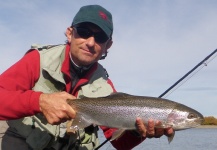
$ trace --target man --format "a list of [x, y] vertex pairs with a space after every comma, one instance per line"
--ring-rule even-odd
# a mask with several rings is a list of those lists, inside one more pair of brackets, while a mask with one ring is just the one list
[[[66, 100], [69, 99], [81, 98], [82, 96], [91, 97], [97, 97], [106, 96], [116, 91], [104, 68], [97, 61], [107, 56], [107, 50], [112, 46], [112, 38], [113, 28], [112, 15], [105, 9], [98, 5], [89, 5], [81, 8], [74, 18], [71, 26], [66, 29], [67, 43], [62, 45], [34, 46], [27, 52], [23, 58], [3, 73], [0, 77], [0, 93], [1, 97], [0, 120], [8, 120], [9, 127], [4, 136], [2, 142], [2, 150], [30, 150], [35, 149], [40, 150], [44, 149], [48, 150], [85, 149], [95, 149], [99, 144], [97, 133], [98, 127], [90, 126], [84, 129], [80, 129], [75, 133], [70, 131], [69, 127], [71, 122], [67, 121], [75, 118], [76, 112], [67, 104]], [[140, 143], [147, 137], [161, 137], [164, 133], [167, 135], [172, 134], [173, 130], [154, 129], [154, 120], [150, 120], [147, 128], [139, 118], [134, 118], [138, 129], [137, 131], [127, 131], [119, 138], [111, 142], [116, 149], [131, 149]], [[110, 138], [115, 129], [102, 127], [106, 138]]]

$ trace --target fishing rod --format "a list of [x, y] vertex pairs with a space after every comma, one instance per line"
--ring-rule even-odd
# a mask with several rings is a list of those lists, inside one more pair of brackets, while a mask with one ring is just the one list
[[[157, 98], [161, 98], [165, 95], [175, 87], [182, 81], [192, 73], [200, 66], [203, 64], [206, 66], [208, 63], [209, 62], [205, 63], [205, 61], [206, 61], [217, 52], [217, 49], [215, 50], [210, 54], [206, 57], [192, 69], [188, 72], [176, 82], [171, 86]], [[107, 139], [94, 150], [97, 150], [103, 146], [105, 144], [111, 139], [111, 137]]]
[[212, 56], [217, 52], [217, 49], [215, 50], [210, 54], [206, 57], [192, 69], [188, 72], [181, 78], [170, 87], [164, 92], [159, 96], [159, 98], [163, 97], [165, 95], [170, 91], [182, 81], [187, 77], [193, 72], [200, 66], [203, 64], [206, 66], [207, 66], [208, 62], [206, 64], [205, 62]]

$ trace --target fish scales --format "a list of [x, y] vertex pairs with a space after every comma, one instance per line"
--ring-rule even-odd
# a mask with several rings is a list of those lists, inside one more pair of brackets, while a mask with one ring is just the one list
[[[76, 116], [72, 123], [72, 129], [77, 131], [77, 128], [84, 128], [92, 124], [110, 127], [120, 129], [115, 133], [113, 135], [112, 140], [118, 137], [126, 130], [132, 130], [136, 129], [135, 122], [136, 118], [139, 117], [142, 119], [145, 124], [147, 124], [148, 119], [152, 119], [160, 121], [162, 125], [154, 126], [160, 128], [165, 128], [172, 127], [176, 131], [190, 128], [195, 127], [201, 124], [203, 120], [203, 115], [191, 108], [179, 103], [169, 100], [160, 98], [141, 96], [135, 96], [123, 93], [116, 93], [106, 97], [92, 98], [85, 98], [73, 100], [68, 100], [68, 104], [77, 112]], [[171, 142], [173, 137], [169, 137], [167, 141]]]
[[101, 125], [105, 125], [109, 127], [122, 128], [135, 129], [135, 121], [136, 117], [144, 118], [144, 122], [147, 122], [147, 119], [151, 119], [163, 121], [163, 122], [167, 121], [168, 114], [174, 109], [177, 103], [167, 100], [156, 98], [151, 97], [135, 96], [127, 95], [123, 94], [122, 96], [112, 95], [107, 97], [99, 98], [86, 98], [74, 100], [70, 103], [73, 108], [74, 109], [85, 118], [89, 119], [93, 124]]

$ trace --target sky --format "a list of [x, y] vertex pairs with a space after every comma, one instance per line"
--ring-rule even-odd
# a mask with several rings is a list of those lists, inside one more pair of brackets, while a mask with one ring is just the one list
[[[158, 97], [167, 89], [217, 48], [217, 0], [154, 0], [146, 0], [128, 1], [120, 0], [116, 1], [100, 0], [66, 0], [62, 1], [56, 0], [33, 0], [35, 1], [23, 0], [16, 1], [8, 0], [6, 1], [0, 0], [0, 43], [1, 47], [0, 54], [0, 73], [2, 73], [22, 57], [32, 44], [60, 44], [64, 43], [66, 39], [64, 33], [67, 27], [71, 25], [73, 18], [81, 6], [92, 4], [98, 4], [104, 7], [112, 13], [114, 26], [113, 44], [109, 51], [107, 58], [100, 62], [107, 70], [110, 78], [119, 92], [123, 92], [135, 95]], [[180, 86], [164, 97], [191, 107], [206, 116], [213, 116], [217, 117], [217, 58], [212, 57], [212, 60], [201, 66], [200, 70]]]

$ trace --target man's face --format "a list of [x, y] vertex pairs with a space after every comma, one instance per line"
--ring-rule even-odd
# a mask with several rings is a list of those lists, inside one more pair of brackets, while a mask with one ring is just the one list
[[[68, 41], [70, 44], [70, 50], [72, 58], [75, 63], [80, 66], [86, 66], [98, 61], [101, 57], [107, 50], [112, 45], [112, 41], [109, 39], [108, 39], [105, 41], [100, 41], [103, 37], [103, 36], [104, 35], [99, 33], [104, 33], [99, 27], [93, 24], [88, 24], [83, 24], [74, 28], [68, 28], [67, 31], [70, 31], [71, 35], [70, 36], [69, 34], [70, 38], [68, 36], [66, 31], [66, 33], [68, 40]], [[82, 33], [87, 36], [84, 36], [80, 33]], [[86, 34], [86, 33], [90, 33], [91, 34]], [[101, 39], [101, 34], [102, 36], [102, 38]]]

